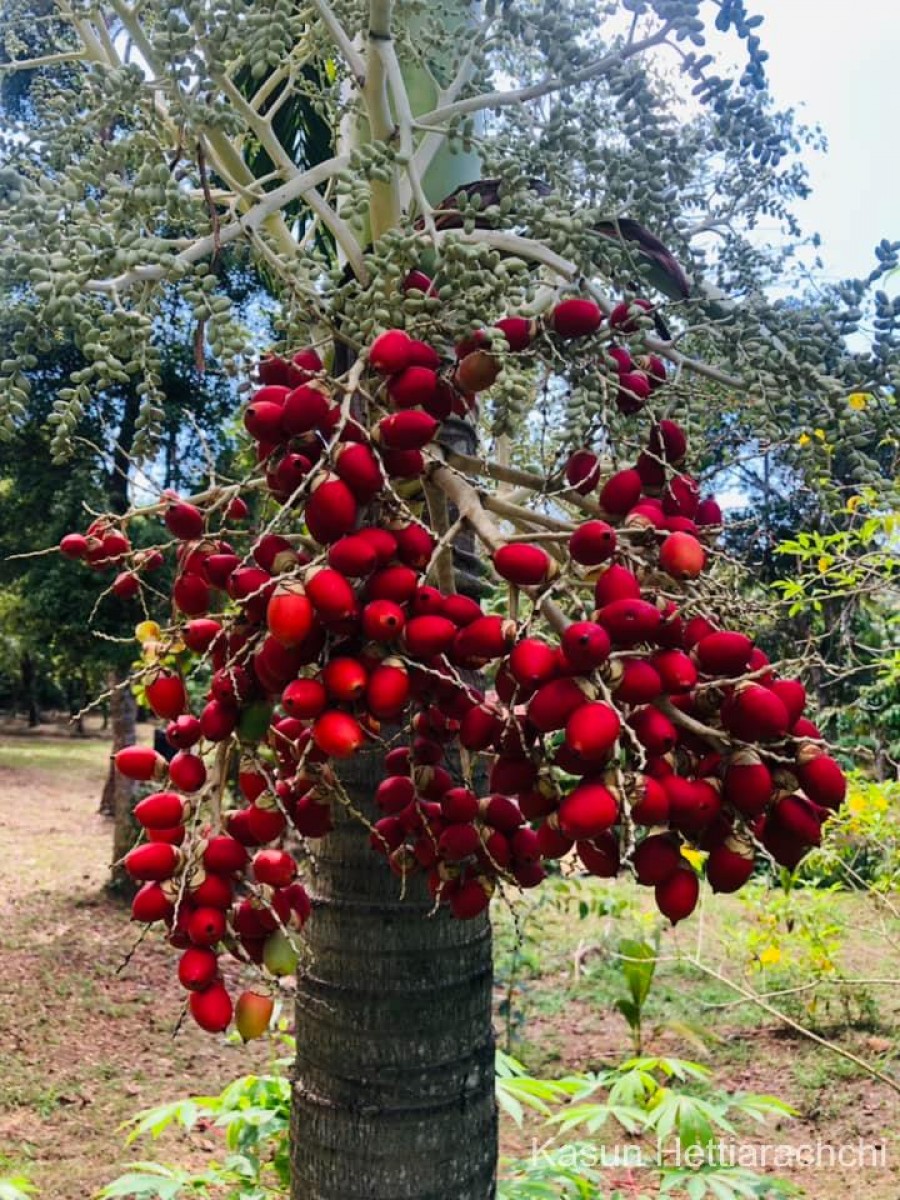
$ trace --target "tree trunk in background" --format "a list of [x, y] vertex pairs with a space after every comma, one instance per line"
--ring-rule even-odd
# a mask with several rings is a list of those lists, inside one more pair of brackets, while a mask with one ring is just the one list
[[[487, 1200], [495, 1194], [497, 1118], [494, 1088], [494, 1041], [491, 1020], [492, 976], [491, 935], [487, 915], [463, 923], [434, 908], [421, 875], [408, 878], [404, 896], [401, 881], [369, 847], [367, 827], [336, 803], [335, 831], [316, 845], [311, 889], [315, 908], [305, 931], [308, 956], [298, 977], [296, 1026], [297, 1052], [292, 1115], [292, 1200]], [[352, 806], [376, 820], [371, 794], [382, 773], [379, 753], [360, 754], [341, 773]]]
[[[134, 884], [121, 866], [120, 861], [135, 843], [138, 831], [132, 814], [135, 800], [135, 784], [117, 773], [111, 758], [109, 772], [104, 788], [100, 812], [113, 817], [114, 823], [111, 872], [108, 889], [116, 894], [124, 896], [134, 893]], [[113, 690], [110, 700], [110, 721], [112, 729], [112, 755], [125, 746], [134, 744], [136, 740], [136, 703], [130, 687], [115, 687], [128, 676], [124, 673], [110, 673], [110, 686]]]
[[40, 722], [40, 714], [37, 699], [37, 684], [34, 660], [27, 652], [22, 655], [20, 662], [20, 679], [24, 704], [26, 710], [29, 727], [36, 727]]

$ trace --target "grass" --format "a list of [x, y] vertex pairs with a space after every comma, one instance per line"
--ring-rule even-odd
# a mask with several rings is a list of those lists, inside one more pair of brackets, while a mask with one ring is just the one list
[[49, 737], [31, 740], [18, 737], [0, 737], [0, 768], [38, 770], [57, 773], [77, 771], [94, 773], [104, 771], [109, 757], [109, 747], [106, 742], [92, 739], [62, 738]]

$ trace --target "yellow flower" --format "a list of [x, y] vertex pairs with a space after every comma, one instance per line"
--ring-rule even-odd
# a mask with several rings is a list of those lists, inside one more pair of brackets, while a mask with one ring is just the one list
[[852, 514], [856, 513], [859, 508], [863, 503], [863, 497], [859, 495], [853, 495], [846, 501], [846, 511]]
[[782, 955], [780, 949], [774, 945], [769, 945], [758, 955], [760, 964], [764, 966], [773, 965], [781, 961]]
[[810, 443], [811, 439], [807, 433], [804, 433], [799, 436], [798, 440], [798, 444], [800, 447], [804, 447]]
[[870, 397], [868, 393], [858, 392], [854, 392], [848, 396], [848, 406], [855, 411], [861, 411], [866, 408]]
[[818, 560], [818, 569], [820, 574], [826, 574], [834, 561], [833, 556], [823, 555]]
[[160, 627], [155, 621], [147, 620], [139, 623], [134, 630], [136, 640], [142, 644], [153, 641], [159, 640], [162, 632]]
[[826, 432], [821, 428], [815, 428], [814, 433], [816, 438], [821, 441], [824, 442], [826, 438]]
[[681, 846], [681, 855], [698, 871], [701, 867], [706, 857], [705, 853], [683, 846]]

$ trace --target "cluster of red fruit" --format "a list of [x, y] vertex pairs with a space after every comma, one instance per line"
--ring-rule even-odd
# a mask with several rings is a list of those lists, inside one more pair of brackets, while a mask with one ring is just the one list
[[[544, 863], [574, 850], [589, 873], [611, 877], [627, 864], [673, 922], [694, 910], [700, 883], [682, 848], [706, 850], [706, 875], [714, 890], [734, 891], [750, 877], [760, 847], [791, 868], [819, 838], [822, 820], [844, 799], [845, 779], [804, 714], [805, 694], [799, 681], [780, 679], [750, 637], [689, 613], [722, 512], [681, 469], [688, 448], [683, 430], [671, 420], [656, 421], [636, 465], [602, 479], [598, 456], [580, 449], [566, 463], [560, 501], [586, 520], [547, 540], [506, 536], [485, 514], [472, 524], [491, 550], [495, 573], [535, 605], [527, 623], [487, 613], [475, 599], [433, 587], [427, 582], [441, 546], [402, 497], [447, 469], [433, 440], [447, 416], [467, 414], [503, 368], [500, 352], [539, 351], [542, 335], [562, 341], [593, 335], [606, 318], [591, 299], [565, 299], [543, 324], [514, 316], [459, 345], [452, 358], [396, 329], [377, 337], [342, 392], [313, 350], [265, 359], [243, 420], [256, 443], [262, 485], [282, 507], [282, 533], [262, 532], [243, 556], [209, 529], [213, 513], [233, 522], [250, 514], [245, 499], [225, 489], [204, 507], [168, 496], [162, 516], [177, 545], [173, 627], [160, 635], [145, 681], [146, 696], [176, 752], [170, 763], [140, 746], [120, 752], [118, 769], [134, 779], [167, 779], [169, 788], [142, 800], [136, 812], [148, 839], [126, 857], [126, 868], [143, 886], [135, 901], [135, 919], [164, 922], [183, 955], [179, 969], [195, 1018], [207, 1029], [227, 1027], [233, 1010], [217, 966], [222, 948], [280, 975], [294, 969], [291, 936], [310, 912], [293, 855], [277, 846], [285, 836], [324, 837], [343, 793], [329, 761], [349, 758], [368, 742], [380, 744], [386, 775], [376, 789], [371, 844], [398, 875], [423, 871], [435, 901], [464, 919], [483, 911], [500, 880], [531, 888], [545, 877]], [[620, 410], [634, 412], [666, 378], [663, 363], [612, 344]], [[119, 524], [111, 520], [63, 540], [62, 551], [97, 566], [125, 563], [130, 549]], [[191, 714], [183, 675], [189, 652], [209, 660], [214, 674], [202, 712]], [[220, 815], [217, 806], [232, 752], [240, 754], [240, 807]], [[646, 303], [616, 306], [608, 322], [618, 340], [636, 330]], [[238, 1000], [238, 1027], [253, 1033], [270, 999]], [[572, 621], [555, 600], [584, 596]], [[149, 560], [144, 553], [123, 574], [137, 579]], [[493, 677], [488, 692], [471, 682], [479, 670]], [[207, 780], [207, 758], [215, 750], [215, 777]]]

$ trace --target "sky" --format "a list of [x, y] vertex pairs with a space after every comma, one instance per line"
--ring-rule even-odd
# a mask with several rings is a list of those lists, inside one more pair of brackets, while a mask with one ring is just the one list
[[796, 207], [804, 231], [818, 231], [824, 240], [822, 255], [829, 277], [864, 276], [874, 264], [873, 246], [883, 237], [900, 241], [900, 85], [900, 4], [886, 0], [751, 0], [747, 9], [766, 18], [758, 33], [770, 57], [766, 66], [772, 93], [779, 107], [795, 107], [804, 122], [821, 125], [829, 141], [828, 153], [807, 156], [813, 195]]

